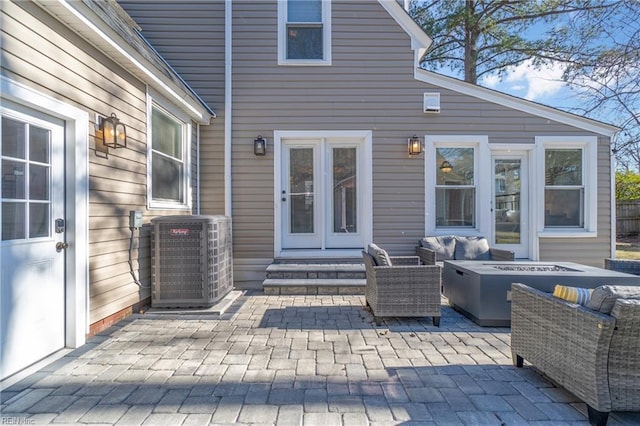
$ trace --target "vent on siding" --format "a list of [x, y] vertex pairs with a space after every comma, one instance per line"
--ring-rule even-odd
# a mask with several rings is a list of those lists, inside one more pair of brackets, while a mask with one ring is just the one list
[[440, 93], [425, 92], [423, 102], [423, 109], [424, 113], [440, 113]]

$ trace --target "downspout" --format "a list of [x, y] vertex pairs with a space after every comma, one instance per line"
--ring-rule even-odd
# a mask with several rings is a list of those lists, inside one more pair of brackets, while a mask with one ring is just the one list
[[[616, 200], [615, 183], [616, 177], [615, 170], [616, 166], [615, 151], [610, 149], [610, 174], [611, 178], [610, 187], [611, 208], [610, 219], [611, 224], [610, 247], [610, 257], [615, 258], [616, 251], [617, 229], [617, 217]], [[608, 143], [611, 144], [611, 139]]]
[[201, 214], [201, 197], [202, 193], [201, 189], [200, 170], [200, 158], [201, 152], [200, 148], [201, 144], [200, 127], [200, 123], [197, 123], [197, 146], [196, 153], [197, 157], [196, 162], [197, 168], [196, 179], [197, 191], [196, 214], [199, 215]]
[[232, 217], [232, 173], [231, 169], [232, 165], [232, 0], [225, 0], [225, 90], [225, 106], [224, 129], [224, 192], [225, 216]]

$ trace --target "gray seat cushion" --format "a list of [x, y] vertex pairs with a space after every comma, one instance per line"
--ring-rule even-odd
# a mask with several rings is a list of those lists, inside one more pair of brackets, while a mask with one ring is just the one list
[[604, 285], [594, 289], [589, 300], [585, 306], [590, 309], [596, 310], [606, 314], [610, 314], [617, 299], [640, 299], [640, 287], [632, 286], [608, 285]]
[[457, 237], [456, 240], [454, 258], [456, 260], [490, 260], [490, 248], [487, 239], [483, 237]]
[[377, 266], [392, 266], [391, 259], [386, 251], [375, 244], [371, 243], [367, 248], [367, 253], [372, 256]]
[[454, 259], [454, 256], [456, 244], [456, 237], [452, 236], [428, 236], [430, 237], [425, 237], [420, 241], [421, 247], [427, 248], [434, 251], [436, 255], [436, 261], [450, 260]]

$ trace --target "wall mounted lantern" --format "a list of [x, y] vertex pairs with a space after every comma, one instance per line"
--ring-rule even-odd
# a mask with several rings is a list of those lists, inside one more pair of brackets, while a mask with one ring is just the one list
[[114, 149], [127, 147], [126, 130], [126, 126], [118, 119], [115, 113], [112, 113], [110, 117], [100, 119], [100, 129], [102, 132], [102, 141], [104, 146], [110, 148]]
[[261, 135], [257, 135], [259, 136], [254, 140], [254, 155], [259, 156], [264, 156], [266, 155], [267, 143], [266, 139], [264, 139]]
[[422, 153], [422, 140], [415, 135], [412, 136], [412, 137], [408, 139], [408, 152], [410, 156], [418, 155]]
[[453, 168], [451, 164], [451, 163], [446, 160], [445, 160], [441, 163], [440, 167], [440, 171], [444, 173], [449, 173], [451, 172]]

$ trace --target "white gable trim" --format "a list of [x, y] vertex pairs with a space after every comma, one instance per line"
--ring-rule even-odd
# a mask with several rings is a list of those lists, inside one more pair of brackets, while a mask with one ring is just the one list
[[389, 14], [411, 38], [411, 49], [415, 51], [416, 55], [415, 60], [416, 61], [415, 65], [418, 66], [422, 58], [432, 43], [432, 40], [416, 22], [411, 17], [396, 0], [377, 0]]
[[540, 117], [548, 119], [580, 129], [601, 135], [611, 137], [620, 130], [617, 127], [539, 104], [486, 88], [432, 72], [417, 68], [415, 72], [415, 78], [420, 81], [484, 100]]

